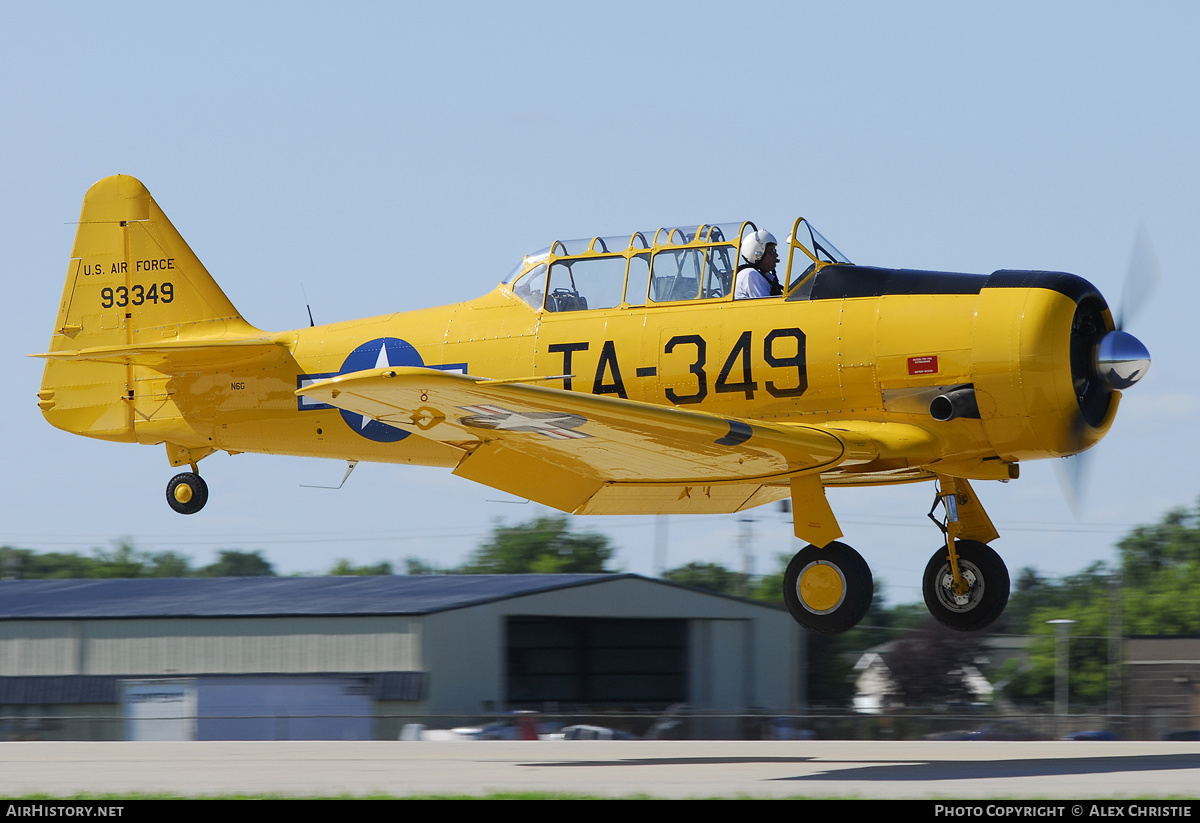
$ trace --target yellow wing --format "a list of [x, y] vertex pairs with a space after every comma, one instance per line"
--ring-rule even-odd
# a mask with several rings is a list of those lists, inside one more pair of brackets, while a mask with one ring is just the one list
[[504, 491], [577, 514], [733, 511], [788, 496], [792, 478], [817, 475], [846, 459], [847, 445], [837, 433], [813, 427], [752, 422], [707, 413], [569, 391], [520, 381], [495, 381], [419, 367], [391, 367], [342, 375], [308, 385], [296, 393], [464, 450], [464, 456], [454, 473]]

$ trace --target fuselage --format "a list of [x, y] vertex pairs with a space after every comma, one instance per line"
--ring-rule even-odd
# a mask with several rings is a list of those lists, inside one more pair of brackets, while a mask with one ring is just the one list
[[[879, 472], [940, 464], [965, 477], [1008, 477], [1011, 463], [1079, 451], [1071, 437], [1079, 406], [1071, 368], [1072, 323], [1082, 303], [1108, 313], [1095, 289], [1079, 277], [1057, 273], [999, 272], [989, 276], [889, 270], [837, 265], [820, 269], [809, 286], [784, 298], [735, 301], [723, 298], [572, 311], [531, 308], [506, 284], [477, 299], [448, 306], [294, 330], [276, 335], [289, 352], [282, 360], [169, 376], [138, 366], [134, 438], [143, 443], [171, 442], [185, 447], [453, 466], [462, 454], [420, 436], [296, 396], [307, 382], [380, 365], [419, 365], [497, 379], [560, 376], [546, 385], [646, 402], [689, 407], [737, 418], [835, 427], [863, 422], [905, 424], [928, 433], [922, 448], [898, 461], [882, 456], [873, 463], [843, 465], [838, 471], [879, 482]], [[973, 387], [979, 414], [937, 422], [930, 415], [933, 398], [963, 386]], [[1087, 446], [1099, 439], [1112, 421], [1116, 396], [1087, 429]]]

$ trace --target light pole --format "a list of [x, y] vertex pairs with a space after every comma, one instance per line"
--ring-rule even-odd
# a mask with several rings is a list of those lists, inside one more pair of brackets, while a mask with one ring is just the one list
[[1055, 712], [1057, 719], [1056, 737], [1062, 737], [1063, 722], [1068, 713], [1069, 703], [1068, 683], [1069, 641], [1071, 626], [1078, 622], [1070, 619], [1056, 619], [1045, 622], [1054, 627], [1055, 637], [1056, 664], [1055, 669]]

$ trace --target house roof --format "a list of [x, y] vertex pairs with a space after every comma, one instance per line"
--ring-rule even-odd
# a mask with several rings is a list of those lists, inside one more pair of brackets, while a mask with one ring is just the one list
[[521, 575], [423, 575], [308, 577], [181, 578], [46, 580], [0, 580], [0, 620], [201, 617], [421, 615], [531, 594], [632, 578], [655, 582], [632, 574], [525, 574]]

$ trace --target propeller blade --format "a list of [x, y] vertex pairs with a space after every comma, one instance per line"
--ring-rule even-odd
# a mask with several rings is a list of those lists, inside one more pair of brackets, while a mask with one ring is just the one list
[[1150, 293], [1159, 282], [1160, 274], [1157, 258], [1144, 223], [1139, 225], [1134, 240], [1123, 286], [1121, 301], [1116, 320], [1116, 330], [1123, 330], [1125, 326], [1141, 309]]
[[1060, 459], [1055, 464], [1057, 478], [1064, 497], [1075, 518], [1080, 520], [1084, 506], [1085, 488], [1090, 472], [1090, 457], [1088, 452], [1084, 452]]
[[[1088, 343], [1092, 348], [1084, 385], [1088, 391], [1101, 390], [1108, 392], [1128, 389], [1145, 375], [1150, 365], [1150, 356], [1145, 346], [1137, 339], [1122, 330], [1141, 309], [1160, 279], [1158, 260], [1143, 222], [1137, 227], [1123, 285], [1120, 305], [1115, 314], [1115, 330], [1089, 339]], [[1068, 449], [1076, 453], [1056, 462], [1056, 472], [1063, 495], [1076, 518], [1081, 516], [1092, 461], [1086, 452], [1088, 424], [1083, 414], [1078, 414], [1068, 436]]]

